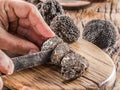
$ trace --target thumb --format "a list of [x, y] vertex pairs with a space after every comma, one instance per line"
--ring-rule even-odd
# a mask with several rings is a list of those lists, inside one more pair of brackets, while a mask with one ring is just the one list
[[1, 28], [0, 29], [0, 41], [1, 45], [0, 43], [0, 49], [11, 51], [18, 54], [26, 54], [39, 51], [39, 48], [34, 44], [26, 40], [20, 38], [9, 33]]

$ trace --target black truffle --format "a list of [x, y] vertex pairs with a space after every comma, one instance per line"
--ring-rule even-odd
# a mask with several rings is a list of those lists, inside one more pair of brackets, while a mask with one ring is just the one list
[[87, 41], [91, 42], [96, 45], [102, 49], [104, 49], [113, 45], [116, 41], [116, 32], [115, 27], [108, 21], [102, 20], [96, 19], [98, 20], [93, 20], [87, 23], [84, 28], [83, 33], [83, 39], [87, 40]]
[[84, 71], [88, 68], [89, 65], [87, 60], [83, 57], [78, 54], [76, 54], [72, 52], [68, 54], [62, 59], [61, 64], [61, 68], [62, 66], [61, 70], [61, 74], [63, 79], [67, 81], [76, 79], [77, 78], [83, 75]]
[[64, 56], [70, 52], [71, 52], [71, 48], [67, 45], [69, 44], [63, 43], [60, 44], [59, 43], [52, 53], [51, 58], [51, 62], [56, 65], [61, 66], [61, 61]]
[[41, 48], [41, 51], [50, 50], [54, 50], [59, 43], [63, 43], [63, 40], [60, 38], [56, 36], [56, 37], [51, 38], [44, 42]]
[[50, 25], [51, 22], [55, 16], [63, 14], [64, 12], [61, 5], [60, 5], [58, 1], [54, 0], [46, 0], [46, 2], [44, 2], [41, 8], [42, 9], [39, 9], [40, 12], [47, 24]]
[[50, 27], [56, 34], [57, 35], [65, 41], [65, 42], [70, 43], [74, 42], [74, 41], [78, 40], [78, 39], [80, 36], [80, 32], [77, 27], [74, 23], [74, 22], [70, 17], [62, 15], [58, 16], [56, 16], [51, 23]]

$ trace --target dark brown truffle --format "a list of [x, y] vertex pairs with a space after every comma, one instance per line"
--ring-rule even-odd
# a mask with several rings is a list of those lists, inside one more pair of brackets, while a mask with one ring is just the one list
[[56, 37], [51, 38], [44, 42], [41, 48], [41, 51], [50, 50], [54, 50], [59, 43], [63, 43], [63, 40], [60, 38], [56, 36]]
[[60, 63], [61, 65], [61, 61], [64, 56], [70, 52], [71, 52], [71, 48], [67, 45], [69, 44], [63, 43], [60, 44], [59, 43], [52, 53], [51, 58], [51, 62], [56, 65], [61, 66]]
[[60, 5], [58, 1], [54, 0], [46, 0], [46, 2], [44, 2], [41, 8], [42, 9], [39, 9], [40, 12], [47, 24], [50, 25], [51, 22], [55, 16], [63, 14], [64, 12], [61, 5]]
[[78, 40], [79, 36], [80, 36], [80, 32], [77, 27], [74, 23], [72, 19], [70, 17], [62, 15], [58, 16], [56, 16], [51, 23], [50, 27], [56, 34], [57, 35], [61, 38], [66, 42], [71, 43], [77, 40]]
[[61, 68], [62, 66], [61, 70], [61, 74], [63, 79], [69, 81], [69, 80], [73, 80], [81, 76], [82, 76], [83, 72], [87, 69], [89, 65], [86, 59], [78, 54], [76, 54], [72, 52], [72, 53], [67, 54], [62, 60], [61, 63]]
[[87, 41], [91, 42], [96, 45], [102, 49], [104, 49], [113, 45], [116, 41], [116, 32], [115, 27], [108, 21], [102, 20], [96, 19], [98, 20], [93, 20], [87, 23], [84, 28], [83, 33], [83, 39], [87, 40]]

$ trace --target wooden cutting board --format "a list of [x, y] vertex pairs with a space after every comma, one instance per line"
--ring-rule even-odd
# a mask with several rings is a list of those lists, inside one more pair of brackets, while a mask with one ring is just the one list
[[50, 65], [39, 66], [34, 68], [27, 69], [13, 74], [14, 75], [2, 77], [4, 81], [4, 85], [8, 87], [13, 90], [63, 90], [61, 89], [70, 90], [74, 90], [72, 89], [79, 90], [99, 90], [97, 89], [104, 90], [110, 90], [112, 87], [114, 83], [116, 75], [116, 72], [114, 64], [111, 58], [105, 53], [100, 49], [94, 45], [84, 40], [81, 40], [80, 38], [80, 40], [70, 45], [73, 49], [76, 52], [82, 55], [87, 59], [88, 59], [90, 66], [86, 73], [81, 77], [71, 82], [67, 83], [63, 82], [60, 75], [60, 69]]

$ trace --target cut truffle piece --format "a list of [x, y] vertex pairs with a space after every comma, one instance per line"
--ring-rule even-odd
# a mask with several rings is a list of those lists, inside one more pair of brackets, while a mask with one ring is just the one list
[[116, 41], [116, 32], [115, 27], [112, 25], [113, 24], [108, 21], [102, 20], [96, 19], [98, 20], [93, 20], [87, 23], [84, 28], [83, 33], [83, 39], [87, 40], [87, 41], [91, 42], [96, 45], [102, 49], [104, 49], [113, 45]]
[[42, 9], [39, 9], [40, 12], [47, 24], [50, 25], [50, 24], [54, 17], [58, 15], [62, 15], [64, 12], [61, 5], [60, 5], [58, 1], [54, 0], [46, 0], [46, 2], [44, 2], [41, 8]]
[[51, 23], [50, 27], [55, 33], [57, 35], [65, 41], [65, 42], [70, 43], [77, 41], [80, 36], [80, 32], [76, 25], [75, 25], [73, 20], [69, 17], [64, 15], [59, 15], [61, 16], [56, 16]]
[[72, 52], [72, 53], [67, 54], [62, 60], [61, 63], [61, 68], [62, 66], [61, 70], [61, 74], [63, 79], [67, 81], [76, 79], [77, 78], [83, 75], [84, 71], [89, 67], [88, 61], [83, 57], [78, 54], [76, 54]]
[[54, 50], [58, 44], [63, 42], [64, 41], [60, 38], [56, 36], [52, 38], [51, 38], [44, 42], [41, 48], [41, 51], [50, 50]]
[[69, 44], [63, 43], [60, 44], [59, 43], [52, 53], [51, 58], [51, 62], [56, 65], [61, 66], [60, 63], [61, 65], [61, 61], [63, 57], [67, 54], [72, 51], [70, 47], [67, 45]]

